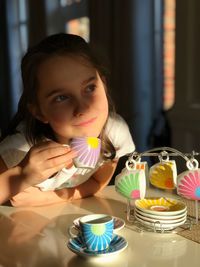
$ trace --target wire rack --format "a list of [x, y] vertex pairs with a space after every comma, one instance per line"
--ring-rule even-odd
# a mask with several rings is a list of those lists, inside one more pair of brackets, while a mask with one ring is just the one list
[[[142, 231], [150, 231], [162, 233], [176, 232], [180, 230], [181, 231], [187, 229], [187, 230], [191, 230], [193, 225], [197, 225], [198, 223], [199, 213], [199, 209], [198, 200], [191, 201], [194, 205], [194, 209], [193, 216], [188, 215], [186, 220], [184, 224], [180, 227], [169, 229], [167, 229], [167, 230], [163, 227], [161, 222], [157, 221], [150, 227], [147, 226], [138, 221], [135, 216], [135, 209], [134, 200], [127, 199], [127, 221], [130, 223], [134, 224], [137, 230]], [[186, 162], [186, 165], [188, 169], [198, 168], [198, 163], [195, 157], [199, 156], [200, 152], [197, 152], [193, 150], [191, 153], [184, 153], [178, 150], [171, 147], [158, 147], [140, 153], [136, 151], [135, 151], [130, 154], [126, 163], [126, 166], [132, 166], [130, 165], [135, 161], [139, 161], [143, 157], [157, 157], [161, 160], [168, 160], [170, 156], [171, 157], [179, 157], [183, 158]], [[181, 198], [184, 200], [186, 199]]]

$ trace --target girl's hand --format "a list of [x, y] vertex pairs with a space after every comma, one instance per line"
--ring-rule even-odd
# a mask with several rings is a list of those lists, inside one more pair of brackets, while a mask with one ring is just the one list
[[52, 141], [46, 141], [31, 148], [24, 159], [19, 165], [21, 168], [21, 177], [25, 183], [29, 186], [32, 186], [42, 182], [50, 177], [55, 173], [62, 169], [62, 168], [69, 167], [73, 164], [72, 159], [76, 156], [76, 152], [70, 149], [70, 147], [62, 145]]
[[112, 177], [117, 165], [117, 161], [111, 161], [104, 164], [85, 182], [74, 188], [65, 188], [54, 191], [42, 191], [36, 187], [31, 187], [27, 188], [10, 199], [12, 205], [16, 207], [31, 206], [39, 206], [59, 203], [69, 201], [74, 199], [78, 199], [86, 197], [91, 196], [101, 191], [109, 182]]

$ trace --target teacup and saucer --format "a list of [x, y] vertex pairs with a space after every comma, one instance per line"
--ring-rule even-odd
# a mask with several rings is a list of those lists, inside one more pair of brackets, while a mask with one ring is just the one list
[[[122, 237], [113, 233], [114, 227], [114, 219], [112, 216], [104, 214], [93, 214], [87, 215], [79, 218], [79, 227], [73, 224], [69, 229], [69, 233], [71, 237], [68, 243], [68, 248], [75, 253], [79, 255], [84, 257], [88, 257], [95, 256], [95, 257], [112, 255], [118, 253], [122, 251], [126, 248], [128, 244], [126, 240]], [[78, 233], [76, 234], [73, 233], [74, 229]]]

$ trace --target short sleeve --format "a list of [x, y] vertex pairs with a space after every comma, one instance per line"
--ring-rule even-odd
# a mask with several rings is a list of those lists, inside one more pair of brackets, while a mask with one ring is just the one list
[[17, 134], [10, 135], [5, 138], [0, 144], [0, 155], [8, 168], [12, 167], [16, 165], [23, 159], [30, 148], [30, 146], [27, 142], [24, 135], [21, 133], [15, 133]]
[[116, 114], [109, 117], [105, 131], [110, 140], [113, 144], [116, 149], [116, 158], [119, 158], [123, 156], [131, 153], [134, 152], [135, 148], [135, 147], [129, 128], [127, 124], [123, 118], [120, 115]]

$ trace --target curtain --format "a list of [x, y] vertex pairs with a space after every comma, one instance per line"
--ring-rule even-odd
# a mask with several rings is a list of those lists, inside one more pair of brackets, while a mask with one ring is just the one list
[[[162, 26], [161, 21], [158, 21], [161, 17], [162, 7], [162, 1], [158, 0], [128, 0], [124, 1], [118, 0], [91, 0], [89, 3], [91, 30], [91, 43], [98, 48], [101, 53], [106, 55], [111, 72], [111, 91], [117, 110], [125, 119], [129, 126], [138, 151], [143, 151], [147, 149], [151, 146], [150, 142], [154, 121], [160, 112], [162, 108], [162, 40], [158, 37], [162, 34], [159, 31]], [[158, 23], [155, 22], [156, 17]]]
[[5, 1], [0, 1], [0, 53], [0, 132], [5, 129], [9, 120], [11, 116], [11, 109], [12, 103], [10, 95], [10, 79], [8, 54], [7, 39], [8, 41], [7, 31], [6, 10], [6, 5]]

